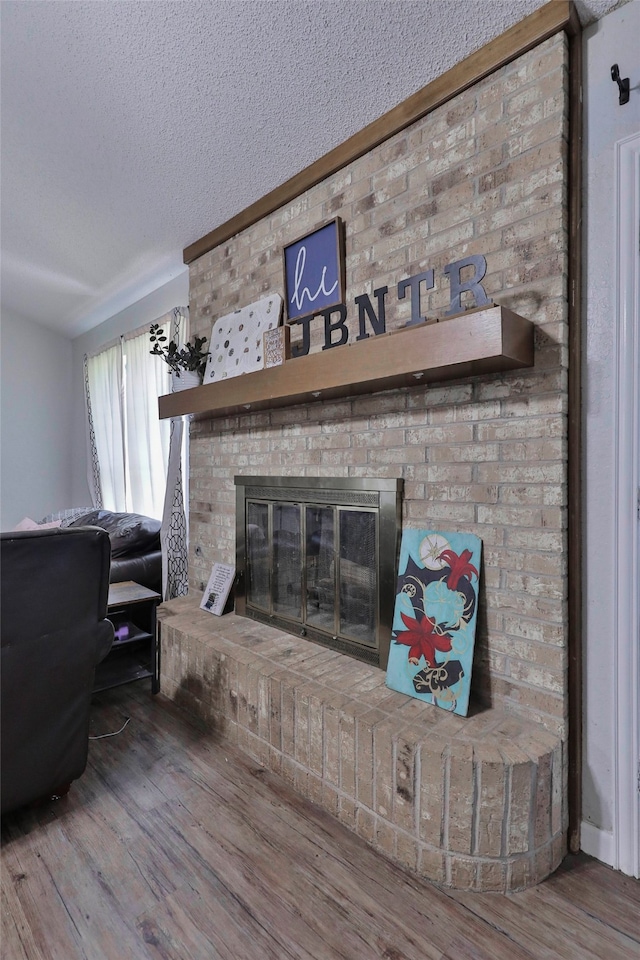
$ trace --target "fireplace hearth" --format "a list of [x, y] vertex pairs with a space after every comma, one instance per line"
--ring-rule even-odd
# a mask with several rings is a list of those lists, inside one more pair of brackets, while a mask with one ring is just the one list
[[236, 612], [321, 644], [382, 668], [386, 668], [390, 643], [401, 520], [402, 480], [347, 478], [305, 478], [236, 476]]

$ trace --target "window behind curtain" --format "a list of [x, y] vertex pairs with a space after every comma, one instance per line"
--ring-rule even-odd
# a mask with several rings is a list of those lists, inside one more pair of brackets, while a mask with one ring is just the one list
[[87, 358], [87, 386], [91, 402], [96, 453], [100, 472], [101, 505], [106, 509], [121, 511], [125, 509], [124, 437], [121, 413], [122, 381], [122, 345], [119, 341], [102, 350], [98, 355]]
[[[98, 463], [102, 508], [119, 512], [133, 512], [162, 519], [169, 449], [170, 422], [158, 419], [158, 396], [171, 392], [170, 368], [158, 357], [150, 354], [149, 329], [144, 327], [127, 335], [87, 360], [88, 389]], [[158, 321], [168, 334], [177, 326], [179, 343], [186, 339], [186, 309], [177, 308]]]
[[163, 510], [169, 449], [170, 421], [160, 420], [158, 414], [158, 396], [170, 392], [171, 384], [169, 368], [161, 359], [149, 354], [149, 333], [147, 329], [143, 334], [124, 340], [125, 426], [125, 474], [127, 510], [161, 519]]

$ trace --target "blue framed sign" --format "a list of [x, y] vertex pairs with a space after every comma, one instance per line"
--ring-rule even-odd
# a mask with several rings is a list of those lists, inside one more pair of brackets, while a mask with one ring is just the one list
[[290, 322], [344, 303], [345, 269], [343, 226], [340, 218], [337, 218], [283, 248], [284, 283], [287, 318]]

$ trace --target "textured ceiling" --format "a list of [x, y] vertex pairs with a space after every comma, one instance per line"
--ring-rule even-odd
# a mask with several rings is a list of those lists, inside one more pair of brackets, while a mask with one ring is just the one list
[[[2, 307], [72, 337], [96, 325], [181, 272], [183, 248], [221, 224], [537, 8], [544, 0], [319, 0], [188, 0], [182, 2], [85, 0], [1, 0], [0, 9], [1, 43]], [[575, 4], [584, 24], [620, 4], [619, 0], [580, 0]]]

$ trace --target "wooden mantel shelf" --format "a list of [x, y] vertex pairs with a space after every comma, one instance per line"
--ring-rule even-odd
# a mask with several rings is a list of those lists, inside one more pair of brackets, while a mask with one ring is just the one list
[[438, 322], [412, 326], [288, 361], [282, 365], [159, 397], [159, 414], [161, 419], [190, 414], [202, 419], [330, 399], [343, 398], [432, 382], [505, 371], [532, 366], [534, 355], [532, 323], [504, 307], [493, 306], [485, 309], [475, 310]]

